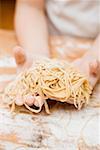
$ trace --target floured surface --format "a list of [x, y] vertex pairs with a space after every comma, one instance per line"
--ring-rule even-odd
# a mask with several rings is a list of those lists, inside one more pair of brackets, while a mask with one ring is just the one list
[[[43, 110], [40, 114], [36, 114], [30, 113], [23, 108], [19, 109], [19, 108], [12, 114], [10, 113], [10, 109], [9, 109], [4, 106], [0, 104], [0, 150], [54, 150], [65, 150], [63, 149], [70, 150], [99, 150], [100, 148], [100, 136], [99, 132], [100, 128], [100, 110], [99, 112], [100, 106], [100, 90], [99, 83], [95, 90], [93, 95], [91, 101], [87, 107], [79, 111], [75, 109], [72, 105], [57, 103], [54, 108], [51, 108], [51, 115], [46, 115], [45, 111]], [[2, 75], [1, 80], [2, 78], [5, 87], [7, 83], [10, 78], [10, 76], [5, 77], [5, 81], [4, 83], [4, 78]], [[2, 95], [2, 91], [1, 89], [0, 95]], [[14, 77], [12, 73], [12, 78]], [[2, 98], [1, 100], [0, 102], [2, 102]]]
[[[73, 107], [69, 105], [60, 104], [56, 104], [56, 106], [52, 111], [51, 115], [46, 115], [45, 112], [41, 112], [41, 113], [36, 115], [34, 114], [25, 113], [25, 109], [23, 108], [19, 110], [18, 108], [16, 112], [12, 114], [11, 114], [9, 109], [3, 108], [0, 109], [0, 144], [3, 149], [9, 150], [9, 146], [11, 150], [16, 149], [21, 149], [21, 148], [30, 150], [33, 149], [51, 149], [57, 149], [61, 150], [66, 149], [74, 150], [79, 149], [85, 150], [87, 148], [90, 150], [98, 149], [100, 148], [99, 137], [99, 124], [98, 123], [100, 119], [99, 116], [99, 108], [97, 103], [99, 99], [100, 95], [96, 95], [95, 99], [95, 103], [94, 104], [94, 99], [93, 97], [93, 102], [89, 103], [93, 106], [88, 106], [88, 107], [83, 109], [83, 110], [78, 111]], [[99, 87], [98, 86], [96, 93], [97, 91], [98, 93]]]

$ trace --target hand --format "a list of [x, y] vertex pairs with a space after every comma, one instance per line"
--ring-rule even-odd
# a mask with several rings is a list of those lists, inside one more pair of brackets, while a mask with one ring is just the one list
[[[15, 60], [18, 66], [17, 71], [17, 73], [19, 73], [28, 68], [35, 65], [34, 64], [34, 63], [38, 58], [38, 57], [33, 57], [32, 59], [32, 56], [26, 56], [25, 52], [21, 47], [17, 46], [14, 48], [14, 54]], [[24, 104], [25, 102], [28, 106], [32, 106], [33, 104], [38, 107], [42, 107], [42, 106], [44, 102], [38, 94], [38, 96], [34, 96], [30, 94], [28, 94], [27, 97], [26, 96], [23, 100], [18, 94], [15, 100], [15, 103], [20, 106]], [[39, 56], [39, 58], [39, 60], [40, 58]]]
[[86, 74], [86, 76], [90, 83], [92, 87], [93, 89], [100, 78], [100, 62], [96, 54], [93, 54], [97, 52], [94, 51], [94, 52], [91, 50], [88, 52], [82, 57], [74, 61], [73, 63], [85, 76]]

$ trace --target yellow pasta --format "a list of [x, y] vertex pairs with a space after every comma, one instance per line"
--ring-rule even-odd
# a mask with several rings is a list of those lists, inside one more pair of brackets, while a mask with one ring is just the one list
[[[91, 92], [92, 92], [92, 89], [88, 81], [85, 76], [80, 73], [77, 69], [70, 64], [65, 61], [54, 60], [46, 59], [47, 60], [36, 61], [36, 63], [29, 69], [23, 72], [18, 76], [16, 78], [13, 82], [9, 84], [5, 90], [4, 99], [10, 106], [12, 103], [14, 108], [15, 100], [15, 99], [17, 95], [21, 95], [21, 97], [25, 97], [28, 94], [34, 95], [38, 94], [42, 99], [47, 113], [49, 113], [49, 107], [46, 100], [49, 99], [50, 101], [50, 99], [62, 102], [71, 103], [69, 104], [74, 104], [76, 108], [80, 109], [84, 104], [88, 104]], [[37, 110], [30, 107], [25, 103], [24, 102], [25, 107], [31, 111], [37, 113], [41, 111], [42, 107], [42, 105], [41, 104], [38, 110]]]

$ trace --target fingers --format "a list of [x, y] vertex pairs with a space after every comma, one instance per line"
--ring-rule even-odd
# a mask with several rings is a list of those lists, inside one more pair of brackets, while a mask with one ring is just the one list
[[29, 106], [35, 105], [37, 107], [43, 107], [41, 106], [45, 103], [44, 102], [40, 96], [33, 96], [29, 94], [30, 95], [28, 95], [24, 98], [24, 102]]
[[34, 103], [34, 96], [33, 96], [29, 94], [30, 95], [28, 95], [24, 97], [24, 101], [28, 106], [32, 106]]
[[96, 77], [97, 76], [99, 75], [100, 71], [100, 65], [99, 61], [95, 60], [91, 63], [90, 62], [89, 68], [90, 66], [90, 74], [91, 74]]
[[99, 61], [96, 60], [94, 61], [93, 62], [89, 64], [90, 70], [90, 82], [92, 86], [92, 87], [96, 87], [95, 86], [97, 82], [100, 78], [100, 65]]
[[15, 99], [15, 104], [19, 106], [22, 106], [25, 102], [28, 106], [32, 106], [34, 103], [34, 97], [32, 95], [28, 95], [24, 97], [24, 98], [18, 95]]
[[14, 55], [16, 63], [19, 65], [25, 63], [26, 59], [26, 56], [24, 51], [20, 46], [16, 46], [13, 50]]
[[34, 101], [35, 99], [34, 104], [34, 105], [38, 107], [42, 107], [43, 103], [44, 105], [44, 100], [39, 96], [34, 96]]
[[19, 106], [22, 106], [24, 103], [22, 98], [20, 97], [22, 96], [17, 96], [15, 100], [15, 104]]
[[35, 105], [37, 107], [42, 107], [43, 103], [44, 105], [44, 100], [39, 96], [33, 96], [30, 94], [27, 95], [22, 98], [21, 96], [17, 96], [15, 100], [15, 104], [19, 106], [22, 106], [24, 103], [28, 105], [29, 106]]

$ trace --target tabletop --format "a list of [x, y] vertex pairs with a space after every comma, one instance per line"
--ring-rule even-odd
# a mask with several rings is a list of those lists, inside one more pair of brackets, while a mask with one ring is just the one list
[[[79, 111], [75, 109], [72, 105], [66, 104], [62, 104], [58, 102], [55, 107], [51, 108], [51, 114], [47, 115], [44, 110], [38, 114], [31, 113], [24, 108], [18, 108], [11, 114], [10, 109], [2, 104], [2, 95], [5, 87], [10, 80], [13, 80], [16, 75], [16, 65], [13, 57], [12, 50], [17, 43], [14, 32], [12, 31], [6, 31], [0, 30], [0, 150], [100, 150], [100, 135], [99, 131], [100, 121], [100, 114], [99, 110], [100, 106], [100, 88], [99, 83], [96, 87], [94, 91], [89, 104], [87, 107], [83, 108]], [[76, 55], [70, 55], [70, 50], [73, 50], [74, 54], [81, 49], [80, 56], [86, 51], [91, 49], [92, 41], [88, 40], [72, 39], [68, 37], [64, 37], [52, 36], [50, 39], [51, 53], [52, 57], [62, 58], [71, 61], [76, 58]], [[69, 53], [69, 57], [64, 54]]]

